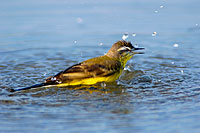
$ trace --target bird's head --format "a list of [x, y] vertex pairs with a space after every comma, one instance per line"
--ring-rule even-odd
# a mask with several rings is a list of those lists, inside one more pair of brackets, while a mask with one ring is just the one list
[[112, 58], [114, 58], [118, 59], [124, 64], [126, 64], [127, 61], [131, 59], [133, 55], [138, 54], [145, 54], [142, 52], [137, 52], [137, 50], [141, 50], [145, 48], [138, 48], [134, 47], [131, 43], [123, 40], [122, 40], [120, 41], [119, 41], [112, 45], [111, 49], [108, 51], [106, 55]]

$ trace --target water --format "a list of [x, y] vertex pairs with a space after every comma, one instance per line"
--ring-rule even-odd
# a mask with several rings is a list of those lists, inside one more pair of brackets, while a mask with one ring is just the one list
[[[85, 132], [200, 132], [200, 126], [199, 122], [200, 116], [200, 58], [199, 54], [200, 46], [200, 33], [199, 0], [193, 0], [189, 1], [183, 0], [167, 1], [153, 0], [155, 1], [128, 0], [94, 1], [90, 0], [82, 1], [61, 0], [59, 1], [19, 0], [17, 1], [1, 1], [0, 8], [0, 109], [0, 132], [76, 132], [80, 131]], [[129, 33], [129, 37], [126, 39], [141, 47], [145, 47], [146, 51], [145, 55], [136, 55], [133, 59], [129, 61], [123, 74], [117, 83], [107, 84], [99, 84], [91, 86], [83, 86], [58, 88], [54, 87], [46, 89], [41, 88], [17, 93], [10, 93], [7, 89], [29, 86], [38, 83], [43, 82], [45, 78], [49, 77], [70, 66], [81, 61], [104, 54], [111, 46], [115, 42], [121, 39], [125, 33]], [[151, 35], [156, 32], [156, 36]]]

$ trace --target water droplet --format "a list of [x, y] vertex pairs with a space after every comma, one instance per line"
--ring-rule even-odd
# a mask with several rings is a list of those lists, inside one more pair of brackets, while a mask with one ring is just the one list
[[83, 19], [79, 17], [79, 18], [76, 19], [76, 22], [80, 24], [81, 23], [83, 22]]
[[130, 66], [127, 66], [123, 69], [126, 70], [131, 71]]
[[158, 11], [156, 10], [153, 12], [158, 13]]
[[173, 47], [179, 47], [179, 44], [175, 43], [174, 45], [173, 43]]
[[47, 75], [46, 71], [43, 75], [46, 76]]
[[165, 6], [161, 5], [160, 8], [163, 8]]
[[136, 33], [133, 33], [132, 36], [135, 37], [136, 35]]
[[171, 64], [174, 64], [174, 62], [171, 62]]
[[152, 36], [156, 36], [157, 34], [157, 32], [153, 32], [152, 35]]
[[120, 85], [121, 83], [118, 79], [117, 81], [117, 85]]
[[76, 44], [77, 42], [75, 39], [74, 43]]
[[108, 53], [104, 52], [104, 56], [105, 55]]
[[129, 36], [128, 37], [128, 33], [126, 33], [122, 36], [122, 40], [126, 40]]
[[198, 24], [195, 24], [195, 26], [198, 26]]
[[182, 75], [184, 72], [184, 70], [181, 70]]
[[103, 87], [106, 87], [106, 83], [102, 82], [104, 83], [101, 83], [102, 88]]
[[104, 45], [102, 44], [104, 43], [99, 43], [100, 46]]

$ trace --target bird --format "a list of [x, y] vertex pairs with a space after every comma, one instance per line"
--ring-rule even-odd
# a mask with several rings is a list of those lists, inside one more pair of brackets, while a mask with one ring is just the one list
[[12, 92], [31, 89], [34, 88], [42, 87], [55, 86], [60, 87], [78, 85], [91, 85], [95, 84], [99, 82], [113, 82], [117, 80], [119, 78], [123, 71], [126, 65], [127, 61], [131, 59], [135, 54], [144, 54], [144, 52], [139, 52], [136, 50], [141, 50], [145, 49], [143, 48], [134, 47], [131, 43], [131, 42], [123, 40], [120, 40], [113, 44], [109, 51], [105, 54], [105, 55], [89, 59], [77, 64], [73, 65], [53, 76], [48, 77], [43, 83], [36, 84], [31, 86], [17, 89], [11, 89], [10, 91]]

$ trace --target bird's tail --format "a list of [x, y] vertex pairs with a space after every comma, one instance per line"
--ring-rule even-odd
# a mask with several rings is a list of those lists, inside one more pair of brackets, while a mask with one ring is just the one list
[[33, 89], [31, 88], [45, 87], [52, 85], [56, 85], [56, 83], [51, 83], [53, 82], [50, 83], [46, 82], [48, 83], [43, 83], [37, 84], [27, 87], [16, 89], [10, 89], [10, 92], [14, 92], [19, 91]]

